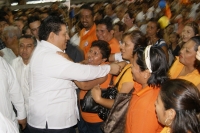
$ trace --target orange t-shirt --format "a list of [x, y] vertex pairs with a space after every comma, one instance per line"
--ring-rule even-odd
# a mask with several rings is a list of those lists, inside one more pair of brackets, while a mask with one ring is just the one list
[[[99, 118], [98, 114], [94, 113], [92, 113], [82, 112], [82, 110], [79, 111], [81, 111], [81, 115], [83, 119], [87, 122], [92, 123], [98, 123], [103, 121], [103, 120]], [[112, 75], [111, 77], [111, 74], [106, 75], [108, 76], [106, 81], [100, 85], [101, 88], [106, 89], [110, 86], [109, 85]], [[88, 91], [80, 90], [79, 99], [83, 99], [85, 95], [87, 92]]]
[[155, 88], [151, 87], [148, 86], [142, 89], [140, 84], [139, 86], [135, 81], [134, 86], [135, 90], [133, 93], [133, 95], [131, 100], [129, 106], [127, 114], [126, 124], [125, 133], [160, 133], [163, 128], [158, 122], [155, 110], [155, 106], [154, 104], [156, 100], [160, 90], [160, 88], [156, 87]]
[[[84, 28], [81, 30], [80, 35], [80, 43], [79, 45], [82, 50], [83, 50], [85, 56], [86, 58], [87, 53], [89, 50], [93, 41], [97, 40], [96, 31], [96, 25], [94, 24], [91, 29], [87, 32], [86, 29]], [[85, 34], [86, 31], [87, 33]]]
[[120, 45], [117, 39], [116, 38], [112, 38], [108, 43], [109, 43], [111, 50], [111, 54], [118, 53], [120, 52]]

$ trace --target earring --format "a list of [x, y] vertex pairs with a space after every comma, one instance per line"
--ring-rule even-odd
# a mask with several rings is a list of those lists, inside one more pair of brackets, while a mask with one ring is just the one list
[[165, 125], [168, 126], [170, 126], [172, 124], [172, 120], [168, 125], [167, 122], [169, 120], [170, 120], [168, 117], [165, 121]]

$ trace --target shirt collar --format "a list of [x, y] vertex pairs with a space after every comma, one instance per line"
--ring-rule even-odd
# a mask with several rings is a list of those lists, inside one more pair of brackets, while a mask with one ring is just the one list
[[63, 51], [59, 48], [53, 44], [47, 41], [42, 40], [39, 42], [39, 46], [40, 45], [44, 47], [49, 48], [55, 51], [58, 51], [65, 52]]
[[134, 94], [140, 97], [142, 95], [150, 90], [154, 89], [153, 88], [153, 87], [146, 86], [146, 87], [142, 89], [142, 87], [139, 83], [136, 87], [136, 85], [134, 85], [135, 89]]

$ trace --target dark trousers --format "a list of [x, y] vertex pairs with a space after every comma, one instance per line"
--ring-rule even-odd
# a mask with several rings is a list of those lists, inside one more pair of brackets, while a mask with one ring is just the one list
[[58, 129], [51, 129], [45, 128], [47, 129], [40, 129], [32, 127], [33, 126], [28, 125], [28, 126], [30, 133], [70, 133], [71, 129], [72, 128]]
[[102, 129], [101, 131], [101, 126], [103, 123], [104, 122], [96, 123], [89, 123], [84, 121], [82, 117], [78, 123], [78, 127], [79, 133], [103, 133]]

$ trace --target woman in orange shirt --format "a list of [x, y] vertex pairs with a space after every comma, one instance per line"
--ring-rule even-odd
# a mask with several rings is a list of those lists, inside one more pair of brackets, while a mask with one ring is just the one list
[[[133, 51], [140, 46], [146, 46], [146, 39], [142, 33], [141, 31], [135, 30], [134, 31], [126, 33], [123, 36], [123, 43], [121, 46], [121, 50], [122, 58], [125, 60], [129, 61], [131, 60]], [[120, 93], [129, 93], [133, 88], [134, 83], [131, 72], [131, 65], [129, 62], [123, 69], [119, 75], [117, 77], [114, 82], [115, 86], [118, 81], [119, 81], [117, 88]], [[101, 97], [101, 92], [99, 87], [97, 85], [92, 91], [92, 96], [95, 101], [96, 102], [101, 105], [108, 108], [112, 108], [114, 101], [113, 99], [106, 99]], [[119, 80], [123, 73], [124, 74], [120, 81]], [[125, 71], [127, 72], [124, 73], [124, 72]]]
[[157, 99], [155, 103], [157, 116], [158, 117], [158, 121], [164, 125], [165, 125], [165, 128], [160, 132], [163, 133], [199, 133], [200, 131], [200, 120], [198, 116], [200, 113], [200, 93], [195, 85], [188, 81], [181, 79], [174, 79], [168, 81], [161, 85], [161, 90]]
[[183, 79], [187, 80], [191, 82], [195, 85], [196, 85], [199, 90], [200, 90], [200, 61], [197, 60], [196, 57], [198, 49], [198, 48], [200, 45], [200, 36], [194, 36], [185, 43], [182, 48], [181, 48], [179, 57], [176, 57], [176, 61], [175, 61], [170, 69], [169, 74], [171, 79], [177, 79], [175, 78]]
[[[154, 104], [157, 98], [158, 94], [160, 90], [160, 85], [167, 80], [168, 80], [167, 71], [168, 73], [168, 63], [165, 54], [161, 49], [161, 48], [150, 45], [145, 48], [139, 48], [135, 50], [133, 54], [134, 56], [131, 61], [133, 78], [135, 82], [134, 85], [135, 90], [133, 93], [132, 98], [130, 102], [127, 114], [126, 122], [125, 133], [159, 133], [162, 129], [163, 128], [158, 122], [155, 111], [155, 106]], [[140, 84], [139, 86], [137, 85]]]
[[[107, 63], [109, 56], [111, 52], [111, 49], [108, 43], [102, 40], [96, 40], [98, 41], [93, 41], [89, 51], [88, 51], [86, 60], [87, 64], [92, 65], [101, 65]], [[81, 121], [81, 125], [83, 129], [79, 129], [82, 131], [80, 132], [89, 133], [102, 133], [100, 126], [102, 125], [103, 121], [103, 120], [99, 118], [98, 114], [94, 113], [83, 112], [80, 108], [81, 116], [84, 121]], [[111, 79], [111, 75], [109, 74], [108, 73], [107, 78], [108, 79], [102, 78], [91, 81], [85, 82], [81, 82], [75, 81], [76, 85], [77, 85], [81, 88], [85, 87], [84, 86], [88, 88], [88, 86], [93, 86], [98, 84], [102, 84], [99, 86], [103, 89], [109, 88], [108, 87]], [[79, 98], [80, 100], [83, 99], [87, 91], [81, 90], [80, 91]]]

